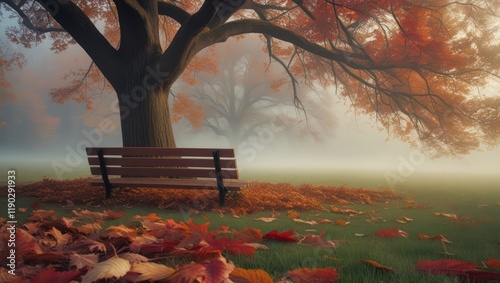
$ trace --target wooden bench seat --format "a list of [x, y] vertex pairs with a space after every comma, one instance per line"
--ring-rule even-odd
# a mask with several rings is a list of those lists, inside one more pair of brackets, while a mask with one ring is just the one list
[[229, 191], [236, 191], [248, 186], [248, 182], [239, 181], [235, 155], [233, 149], [183, 148], [155, 148], [133, 147], [110, 147], [102, 148], [92, 147], [87, 149], [88, 160], [91, 173], [101, 177], [90, 182], [95, 186], [104, 186], [106, 190], [106, 198], [110, 198], [112, 189], [116, 187], [140, 187], [163, 188], [196, 189], [210, 189], [219, 191], [219, 204], [223, 206], [225, 197]]

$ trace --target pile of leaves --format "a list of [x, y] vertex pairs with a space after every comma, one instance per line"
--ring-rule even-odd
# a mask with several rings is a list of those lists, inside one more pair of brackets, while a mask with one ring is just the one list
[[[103, 187], [91, 187], [89, 178], [81, 178], [79, 179], [62, 181], [47, 179], [27, 185], [19, 186], [16, 190], [17, 195], [35, 197], [42, 202], [49, 202], [63, 204], [70, 202], [74, 204], [92, 206], [101, 204], [108, 205], [123, 205], [127, 207], [138, 206], [155, 206], [162, 209], [177, 210], [196, 210], [201, 211], [215, 209], [219, 209], [218, 202], [218, 192], [211, 190], [161, 189], [147, 188], [118, 188], [113, 190], [112, 199], [105, 199], [105, 191]], [[262, 210], [308, 210], [322, 208], [324, 204], [348, 204], [352, 203], [371, 204], [393, 200], [408, 200], [405, 198], [389, 190], [383, 190], [355, 189], [343, 187], [318, 186], [306, 185], [295, 186], [287, 183], [274, 183], [254, 182], [249, 187], [237, 192], [232, 192], [228, 195], [224, 209], [240, 215]]]
[[[132, 227], [121, 225], [102, 228], [104, 221], [121, 218], [123, 213], [110, 210], [99, 212], [79, 209], [72, 212], [74, 216], [58, 218], [55, 211], [39, 209], [33, 211], [28, 222], [16, 229], [16, 276], [10, 275], [4, 267], [8, 265], [7, 259], [9, 234], [7, 230], [9, 224], [2, 220], [0, 248], [0, 282], [93, 282], [105, 280], [120, 280], [120, 282], [140, 282], [147, 281], [177, 283], [183, 282], [198, 283], [274, 283], [273, 279], [265, 270], [239, 268], [226, 258], [230, 253], [251, 258], [258, 249], [270, 249], [265, 245], [267, 241], [279, 241], [295, 245], [301, 245], [333, 249], [337, 242], [325, 239], [325, 234], [316, 235], [312, 234], [300, 235], [291, 230], [282, 232], [273, 230], [263, 234], [259, 228], [244, 228], [238, 231], [222, 225], [219, 229], [210, 229], [210, 223], [178, 222], [171, 219], [164, 220], [153, 213], [146, 216], [134, 216], [139, 225]], [[483, 262], [491, 270], [486, 270], [473, 263], [447, 259], [432, 261], [418, 261], [414, 268], [422, 273], [456, 276], [475, 282], [491, 280], [500, 280], [500, 274], [493, 270], [500, 270], [500, 260], [493, 258]], [[342, 274], [341, 269], [333, 267], [311, 269], [301, 268], [286, 272], [280, 283], [288, 282], [297, 283], [307, 282], [326, 283], [336, 281]], [[396, 228], [375, 231], [371, 239], [383, 238], [409, 237], [408, 233]], [[370, 260], [361, 260], [372, 268], [376, 268], [382, 272], [397, 272], [391, 268]], [[421, 239], [443, 241], [444, 237], [419, 235]]]

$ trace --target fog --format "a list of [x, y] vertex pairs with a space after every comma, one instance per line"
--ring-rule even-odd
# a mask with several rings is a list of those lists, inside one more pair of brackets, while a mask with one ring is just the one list
[[[291, 174], [327, 172], [360, 172], [373, 171], [387, 183], [396, 178], [408, 178], [420, 173], [443, 172], [453, 175], [474, 174], [500, 176], [500, 148], [471, 153], [459, 158], [445, 157], [434, 159], [405, 143], [391, 138], [386, 132], [377, 130], [377, 124], [370, 117], [354, 115], [346, 102], [337, 98], [332, 90], [324, 90], [323, 94], [334, 97], [328, 107], [334, 118], [334, 123], [322, 125], [323, 132], [318, 142], [309, 134], [284, 134], [281, 125], [271, 120], [248, 138], [240, 140], [234, 145], [242, 175], [253, 176], [251, 172], [268, 172], [279, 171]], [[94, 135], [95, 127], [84, 118], [109, 116], [109, 104], [114, 98], [109, 96], [99, 102], [106, 107], [99, 107], [93, 112], [87, 112], [85, 105], [69, 102], [61, 105], [52, 102], [48, 94], [51, 88], [63, 86], [67, 83], [62, 78], [70, 69], [88, 64], [88, 59], [77, 46], [58, 56], [51, 54], [46, 44], [26, 51], [28, 65], [20, 70], [14, 70], [8, 74], [16, 99], [1, 103], [0, 120], [6, 123], [0, 129], [1, 177], [10, 169], [16, 169], [27, 181], [46, 176], [54, 178], [68, 178], [88, 174], [87, 163], [82, 149], [84, 145], [121, 146], [121, 135], [117, 120], [115, 130], [103, 136]], [[227, 140], [206, 130], [189, 130], [185, 120], [175, 125], [177, 147], [211, 147], [218, 148], [233, 147]], [[64, 165], [69, 170], [61, 171], [54, 164]], [[281, 181], [287, 181], [285, 176]]]

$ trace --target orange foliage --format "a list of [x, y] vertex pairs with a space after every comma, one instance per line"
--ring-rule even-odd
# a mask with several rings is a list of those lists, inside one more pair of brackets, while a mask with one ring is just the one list
[[[201, 190], [195, 192], [191, 190], [140, 188], [131, 188], [127, 190], [117, 189], [113, 191], [113, 199], [104, 199], [104, 188], [91, 186], [89, 177], [64, 181], [48, 179], [18, 187], [18, 194], [22, 196], [30, 196], [39, 198], [42, 202], [52, 202], [66, 204], [67, 200], [71, 200], [74, 204], [95, 205], [101, 204], [114, 205], [137, 206], [145, 205], [152, 206], [157, 206], [163, 209], [176, 210], [189, 208], [198, 211], [202, 210], [219, 209], [218, 202], [218, 194], [211, 190]], [[387, 190], [352, 189], [353, 188], [304, 185], [296, 186], [286, 183], [267, 183], [253, 182], [251, 186], [238, 193], [230, 193], [227, 197], [226, 204], [222, 209], [228, 213], [239, 215], [264, 210], [301, 210], [324, 209], [323, 204], [359, 203], [366, 204], [367, 202], [373, 204], [394, 200], [401, 200], [408, 201], [408, 199], [391, 191]], [[344, 209], [345, 213], [361, 213], [356, 211]], [[50, 217], [53, 215], [48, 213], [44, 218]], [[370, 210], [362, 213], [370, 214]]]
[[201, 128], [203, 124], [204, 110], [203, 106], [197, 104], [185, 94], [177, 95], [173, 105], [172, 122], [177, 122], [184, 118], [185, 118], [192, 124], [194, 128]]

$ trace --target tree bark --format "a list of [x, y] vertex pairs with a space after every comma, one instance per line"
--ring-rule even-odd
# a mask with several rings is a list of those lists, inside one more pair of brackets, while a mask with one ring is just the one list
[[160, 88], [150, 89], [142, 88], [130, 90], [131, 95], [125, 95], [119, 96], [119, 100], [121, 123], [123, 146], [126, 147], [176, 147], [169, 110], [168, 101], [168, 90], [164, 90]]

